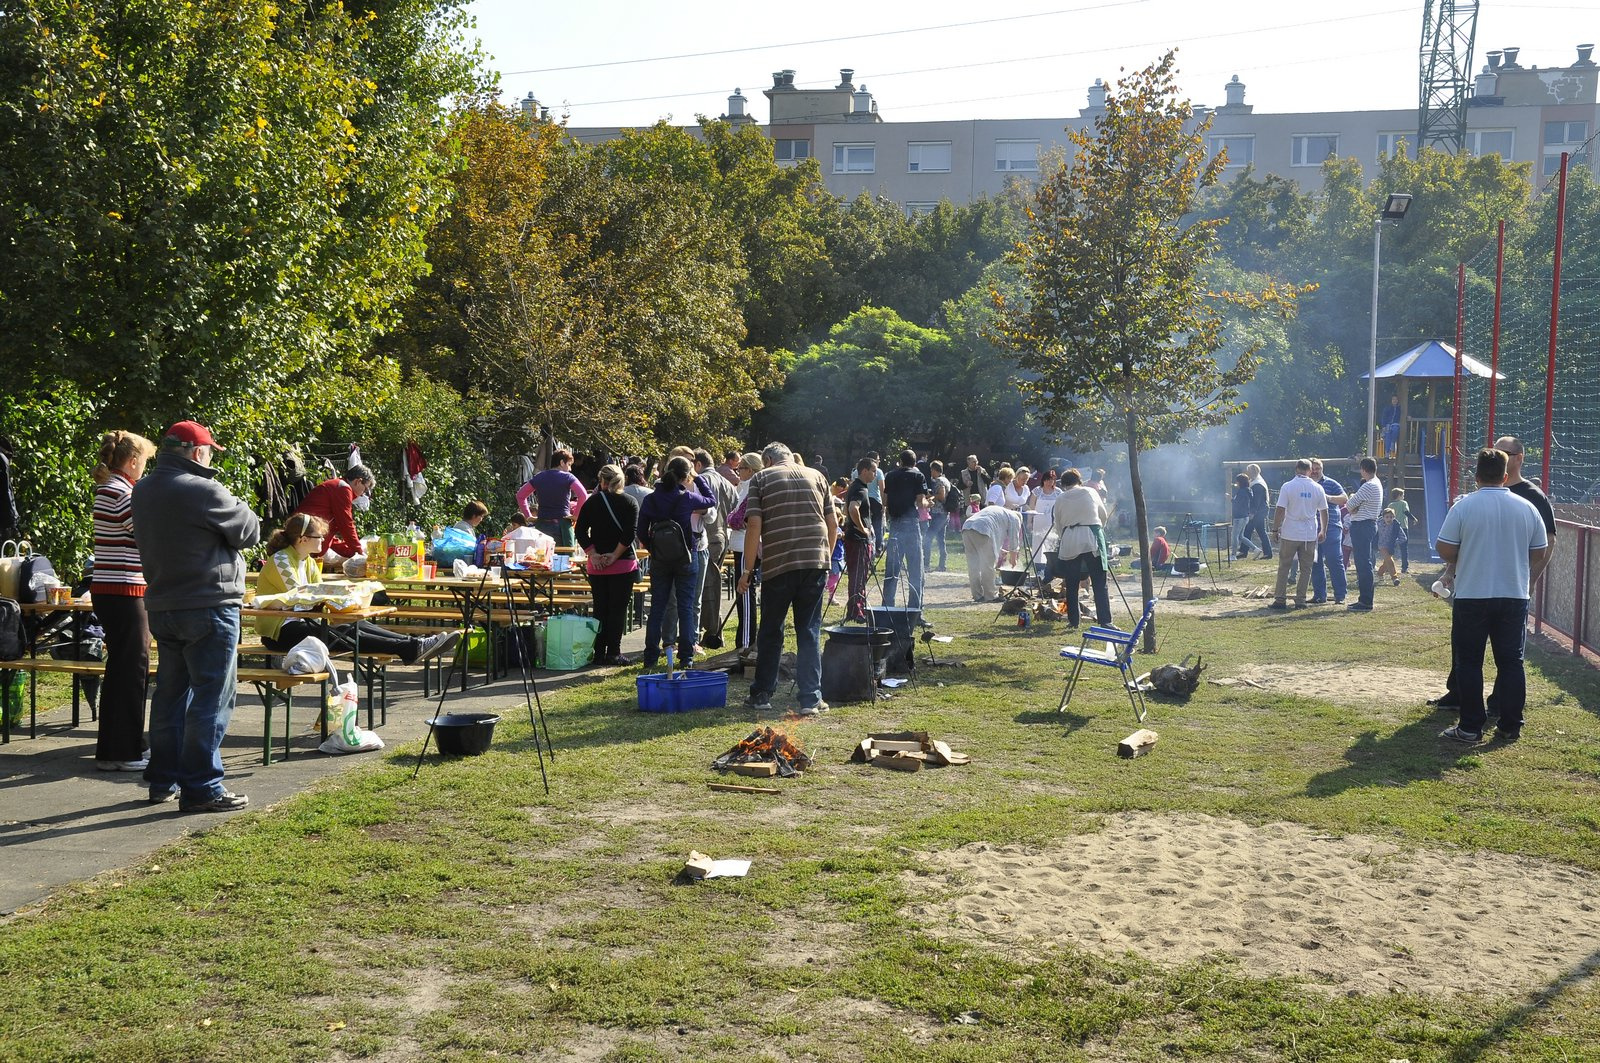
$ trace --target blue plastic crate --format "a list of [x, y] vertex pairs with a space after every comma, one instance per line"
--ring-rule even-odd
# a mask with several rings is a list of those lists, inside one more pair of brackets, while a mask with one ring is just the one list
[[636, 679], [638, 706], [641, 711], [672, 713], [715, 707], [726, 707], [728, 676], [725, 672], [690, 670], [685, 672], [673, 672], [671, 678], [664, 674], [641, 675]]

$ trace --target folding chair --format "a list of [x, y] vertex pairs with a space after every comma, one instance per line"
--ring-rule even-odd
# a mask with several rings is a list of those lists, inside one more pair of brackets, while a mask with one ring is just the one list
[[[1057, 710], [1063, 712], [1069, 703], [1084, 664], [1100, 665], [1117, 668], [1120, 673], [1137, 721], [1142, 724], [1147, 716], [1147, 705], [1134, 675], [1132, 661], [1138, 643], [1156, 608], [1157, 599], [1150, 599], [1146, 604], [1143, 614], [1130, 633], [1113, 628], [1090, 626], [1084, 634], [1079, 647], [1062, 647], [1060, 656], [1075, 662]], [[1091, 641], [1104, 642], [1104, 648], [1089, 647]]]

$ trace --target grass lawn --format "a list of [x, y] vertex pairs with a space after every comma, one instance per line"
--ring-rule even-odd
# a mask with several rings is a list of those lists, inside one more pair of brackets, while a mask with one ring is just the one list
[[[787, 725], [816, 756], [816, 768], [772, 798], [709, 792], [710, 760], [749, 732], [754, 721], [737, 708], [660, 716], [634, 710], [632, 672], [596, 679], [546, 699], [557, 755], [549, 798], [542, 793], [527, 726], [511, 703], [488, 755], [428, 763], [412, 781], [413, 744], [268, 811], [248, 813], [123, 873], [99, 878], [0, 928], [0, 1057], [9, 1060], [698, 1060], [1574, 1060], [1600, 1057], [1600, 993], [1574, 969], [1551, 969], [1538, 986], [1464, 994], [1358, 993], [1248, 971], [1224, 950], [1181, 963], [1094, 951], [1067, 936], [1030, 947], [979, 941], [911, 913], [962, 890], [960, 879], [930, 874], [930, 855], [981, 842], [1038, 851], [1102, 830], [1116, 812], [1200, 813], [1256, 826], [1288, 820], [1327, 835], [1377, 835], [1407, 852], [1498, 853], [1600, 873], [1600, 674], [1552, 651], [1531, 649], [1528, 733], [1515, 746], [1451, 747], [1434, 736], [1449, 719], [1382, 685], [1334, 697], [1322, 679], [1361, 666], [1438, 670], [1447, 659], [1448, 614], [1418, 583], [1381, 591], [1377, 614], [1158, 611], [1162, 648], [1144, 667], [1202, 651], [1215, 679], [1249, 665], [1303, 666], [1304, 694], [1205, 683], [1187, 703], [1156, 702], [1149, 723], [1162, 737], [1152, 756], [1119, 761], [1112, 748], [1135, 724], [1111, 672], [1089, 674], [1066, 714], [1059, 714], [1062, 632], [994, 623], [992, 608], [941, 609], [933, 615], [963, 666], [926, 669], [894, 699]], [[925, 728], [974, 758], [970, 766], [902, 774], [845, 762], [868, 730]], [[690, 849], [753, 860], [749, 877], [681, 885], [674, 878]], [[1236, 587], [1268, 578], [1260, 563], [1235, 576]], [[1063, 911], [1095, 904], [1090, 895], [1056, 897]]]

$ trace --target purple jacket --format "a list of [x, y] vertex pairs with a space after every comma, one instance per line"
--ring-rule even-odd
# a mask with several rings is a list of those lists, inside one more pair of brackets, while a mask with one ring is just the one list
[[654, 490], [640, 503], [637, 536], [640, 544], [648, 549], [652, 547], [651, 525], [656, 521], [669, 518], [677, 521], [683, 529], [685, 540], [694, 549], [705, 549], [705, 540], [703, 533], [697, 536], [692, 527], [691, 516], [694, 512], [706, 510], [716, 505], [715, 498], [707, 496], [688, 486], [682, 489], [667, 487], [664, 481], [658, 481]]

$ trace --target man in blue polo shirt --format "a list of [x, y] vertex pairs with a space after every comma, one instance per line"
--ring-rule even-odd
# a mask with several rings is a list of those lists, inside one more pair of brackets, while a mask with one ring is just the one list
[[1441, 732], [1440, 737], [1467, 743], [1480, 741], [1487, 716], [1483, 690], [1483, 658], [1486, 639], [1492, 650], [1497, 670], [1492, 699], [1500, 709], [1496, 735], [1506, 741], [1518, 739], [1523, 725], [1526, 696], [1524, 649], [1531, 576], [1542, 567], [1548, 551], [1548, 537], [1538, 509], [1506, 488], [1507, 454], [1494, 448], [1478, 452], [1476, 472], [1477, 490], [1457, 501], [1447, 514], [1435, 544], [1447, 567], [1441, 582], [1454, 590], [1451, 636], [1455, 691], [1459, 701], [1459, 722]]
[[1348, 498], [1341, 483], [1324, 475], [1324, 465], [1320, 459], [1312, 458], [1310, 477], [1322, 487], [1328, 503], [1326, 537], [1318, 544], [1312, 582], [1312, 604], [1326, 604], [1328, 600], [1328, 583], [1332, 584], [1333, 599], [1336, 604], [1344, 604], [1347, 592], [1347, 583], [1343, 552], [1343, 540], [1344, 526], [1341, 511]]

